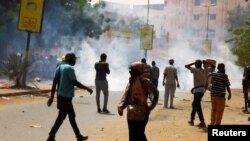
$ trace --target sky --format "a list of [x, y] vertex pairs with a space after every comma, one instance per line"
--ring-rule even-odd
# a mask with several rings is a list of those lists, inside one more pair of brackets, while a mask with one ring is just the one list
[[[148, 2], [148, 0], [104, 0], [106, 1], [115, 2], [116, 3], [120, 3], [132, 5], [143, 4], [147, 4]], [[164, 3], [164, 0], [149, 0], [149, 3], [152, 4]], [[100, 1], [98, 0], [92, 0], [93, 3]]]

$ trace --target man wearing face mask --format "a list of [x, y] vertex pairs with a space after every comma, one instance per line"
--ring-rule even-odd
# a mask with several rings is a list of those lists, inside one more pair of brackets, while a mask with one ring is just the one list
[[74, 86], [76, 86], [79, 88], [87, 90], [91, 95], [93, 91], [93, 90], [89, 88], [77, 81], [75, 73], [73, 66], [75, 65], [76, 61], [76, 57], [74, 53], [67, 53], [65, 57], [65, 63], [64, 63], [57, 67], [55, 75], [52, 86], [51, 95], [51, 96], [47, 103], [48, 106], [51, 106], [53, 101], [54, 95], [56, 91], [56, 87], [58, 88], [57, 93], [58, 93], [57, 98], [57, 107], [59, 111], [58, 116], [56, 120], [49, 133], [49, 137], [46, 141], [55, 141], [55, 136], [58, 130], [62, 124], [67, 115], [69, 116], [69, 120], [77, 139], [77, 141], [83, 141], [88, 139], [88, 136], [82, 136], [80, 132], [76, 123], [75, 117], [75, 113], [72, 102], [72, 98], [74, 97]]

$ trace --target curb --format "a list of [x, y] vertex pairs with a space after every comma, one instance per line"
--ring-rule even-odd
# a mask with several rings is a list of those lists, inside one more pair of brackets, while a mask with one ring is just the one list
[[11, 93], [0, 94], [0, 96], [10, 97], [11, 96], [16, 96], [27, 95], [31, 94], [37, 96], [45, 96], [45, 94], [51, 92], [51, 89], [46, 89], [44, 90], [32, 90], [23, 92], [19, 92]]

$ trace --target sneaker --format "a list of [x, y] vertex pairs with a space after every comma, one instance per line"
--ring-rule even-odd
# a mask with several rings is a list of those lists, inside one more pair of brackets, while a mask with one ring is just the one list
[[205, 128], [206, 126], [207, 125], [203, 122], [202, 122], [197, 125], [197, 126], [201, 128]]
[[102, 112], [101, 109], [98, 109], [97, 112], [100, 113]]
[[189, 123], [188, 124], [192, 126], [194, 126], [194, 121], [192, 120], [187, 122]]
[[245, 113], [249, 111], [245, 109], [246, 110], [243, 110], [241, 111]]
[[84, 141], [88, 139], [88, 136], [84, 136], [80, 135], [77, 137], [77, 141]]
[[57, 141], [53, 138], [50, 137], [46, 140], [49, 141]]
[[105, 108], [102, 112], [107, 114], [111, 112], [110, 111], [106, 109]]
[[170, 106], [170, 109], [174, 109], [175, 107], [174, 106]]

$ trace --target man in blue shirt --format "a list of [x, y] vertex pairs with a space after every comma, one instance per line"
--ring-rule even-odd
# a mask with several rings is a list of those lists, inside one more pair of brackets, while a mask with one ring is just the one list
[[67, 115], [69, 116], [69, 120], [77, 139], [77, 141], [83, 141], [88, 139], [88, 136], [82, 136], [80, 132], [76, 123], [75, 117], [75, 113], [72, 102], [72, 98], [74, 97], [74, 86], [76, 86], [79, 88], [87, 90], [91, 95], [93, 91], [93, 90], [89, 88], [77, 81], [75, 73], [73, 66], [75, 65], [76, 61], [76, 57], [74, 53], [67, 53], [65, 57], [65, 63], [62, 64], [58, 66], [55, 75], [53, 82], [51, 93], [51, 96], [47, 103], [48, 106], [51, 106], [53, 101], [54, 95], [56, 91], [56, 87], [58, 88], [57, 103], [57, 107], [59, 110], [58, 116], [54, 124], [49, 133], [49, 137], [46, 141], [55, 141], [55, 136], [58, 130], [62, 124]]

